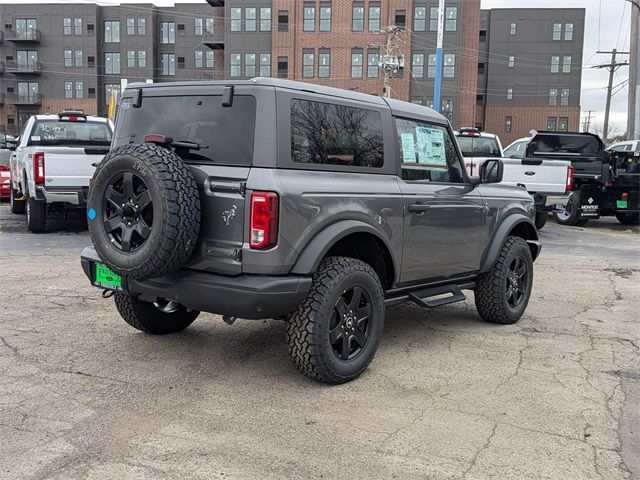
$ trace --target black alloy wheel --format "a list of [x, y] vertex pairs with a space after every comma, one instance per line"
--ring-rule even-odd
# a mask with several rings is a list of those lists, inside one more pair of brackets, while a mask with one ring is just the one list
[[111, 179], [104, 193], [102, 201], [103, 222], [105, 230], [113, 246], [123, 252], [134, 252], [140, 249], [150, 235], [153, 222], [153, 204], [148, 187], [141, 177], [131, 172], [124, 172], [118, 174]]
[[522, 256], [520, 255], [514, 258], [509, 266], [506, 281], [506, 299], [509, 307], [515, 310], [519, 308], [524, 300], [528, 287], [528, 277], [527, 264]]
[[336, 302], [330, 324], [330, 334], [329, 338], [333, 353], [342, 360], [350, 360], [356, 358], [365, 347], [369, 339], [370, 327], [370, 318], [372, 313], [371, 300], [368, 293], [361, 286], [355, 286], [343, 292]]

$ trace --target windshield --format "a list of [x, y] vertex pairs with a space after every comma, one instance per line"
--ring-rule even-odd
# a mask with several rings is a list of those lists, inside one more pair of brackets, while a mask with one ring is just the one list
[[456, 138], [464, 157], [501, 157], [500, 146], [495, 138], [485, 137], [457, 136]]
[[129, 143], [143, 143], [146, 135], [155, 134], [169, 137], [175, 142], [186, 142], [197, 144], [197, 148], [177, 148], [176, 153], [186, 160], [203, 161], [211, 161], [223, 164], [241, 164], [248, 165], [252, 164], [256, 113], [256, 100], [254, 96], [235, 95], [231, 107], [222, 107], [222, 96], [207, 96], [144, 97], [140, 108], [132, 108], [130, 98], [124, 98], [121, 104], [116, 123], [116, 139], [114, 146]]
[[107, 123], [103, 122], [76, 122], [53, 120], [39, 120], [36, 123], [28, 143], [29, 146], [36, 145], [88, 145], [109, 146], [111, 142], [112, 133]]

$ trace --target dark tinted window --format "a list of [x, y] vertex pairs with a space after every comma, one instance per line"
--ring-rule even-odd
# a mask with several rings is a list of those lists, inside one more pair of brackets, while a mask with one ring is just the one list
[[184, 159], [198, 161], [211, 161], [222, 164], [252, 164], [256, 111], [256, 97], [235, 95], [231, 107], [221, 107], [222, 96], [143, 97], [141, 108], [131, 108], [131, 98], [124, 98], [118, 113], [114, 146], [129, 143], [144, 143], [144, 137], [152, 133], [171, 137], [173, 141], [191, 142], [201, 145], [199, 150], [193, 149], [186, 151], [179, 149], [175, 152]]
[[382, 125], [381, 117], [378, 112], [340, 105], [302, 100], [291, 100], [291, 147], [292, 161], [300, 163], [323, 164], [356, 167], [382, 167], [384, 159]]

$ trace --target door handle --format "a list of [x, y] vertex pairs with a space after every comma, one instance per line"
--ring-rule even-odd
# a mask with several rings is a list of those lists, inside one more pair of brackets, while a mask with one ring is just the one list
[[414, 204], [410, 204], [408, 207], [408, 211], [418, 213], [423, 213], [430, 210], [431, 206], [427, 204], [423, 204], [418, 203]]

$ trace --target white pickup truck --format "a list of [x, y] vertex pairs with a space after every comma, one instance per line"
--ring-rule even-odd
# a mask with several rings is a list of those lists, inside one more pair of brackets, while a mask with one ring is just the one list
[[82, 112], [66, 112], [56, 115], [36, 115], [29, 118], [16, 142], [10, 164], [11, 178], [10, 202], [12, 213], [26, 213], [28, 230], [32, 232], [40, 232], [45, 230], [47, 214], [53, 211], [61, 212], [76, 211], [84, 215], [90, 180], [95, 170], [94, 164], [100, 162], [109, 149], [113, 130], [112, 124], [108, 119], [84, 115]]
[[525, 188], [532, 196], [536, 203], [536, 212], [535, 225], [539, 230], [545, 225], [549, 212], [553, 210], [556, 205], [566, 205], [573, 182], [573, 168], [570, 161], [533, 159], [505, 158], [500, 141], [496, 135], [479, 131], [475, 129], [467, 128], [454, 132], [465, 161], [466, 168], [469, 175], [477, 175], [480, 167], [487, 159], [500, 158], [504, 165], [504, 171], [502, 183]]

